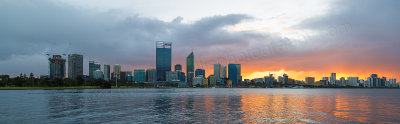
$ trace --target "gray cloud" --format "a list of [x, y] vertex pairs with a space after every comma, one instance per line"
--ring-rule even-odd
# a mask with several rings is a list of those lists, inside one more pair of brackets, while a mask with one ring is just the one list
[[[183, 17], [178, 17], [170, 22], [163, 21], [156, 19], [142, 17], [135, 15], [119, 18], [115, 11], [111, 11], [104, 13], [98, 13], [86, 11], [56, 2], [44, 1], [20, 1], [6, 0], [0, 2], [0, 35], [1, 47], [0, 61], [10, 63], [21, 59], [16, 57], [39, 55], [51, 54], [76, 53], [84, 54], [85, 61], [92, 60], [98, 61], [104, 63], [114, 64], [119, 63], [127, 66], [127, 70], [131, 70], [129, 66], [140, 65], [146, 67], [153, 67], [155, 63], [155, 41], [159, 40], [174, 41], [174, 46], [173, 53], [179, 53], [174, 55], [174, 63], [184, 63], [184, 59], [190, 50], [194, 50], [201, 49], [197, 55], [199, 57], [221, 50], [209, 48], [213, 46], [224, 47], [227, 49], [234, 47], [241, 47], [248, 46], [252, 40], [259, 39], [265, 36], [254, 32], [229, 32], [223, 29], [226, 26], [234, 25], [244, 21], [252, 19], [252, 17], [242, 14], [218, 15], [203, 18], [190, 24], [182, 23]], [[27, 73], [32, 71], [46, 74], [47, 66], [44, 66], [42, 70], [37, 70], [37, 68], [23, 67]], [[19, 70], [5, 69], [7, 65], [2, 65], [1, 73], [20, 73]], [[45, 59], [41, 63], [48, 63]]]

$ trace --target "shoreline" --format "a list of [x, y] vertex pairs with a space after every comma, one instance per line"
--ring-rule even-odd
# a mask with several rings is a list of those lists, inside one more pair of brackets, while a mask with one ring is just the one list
[[[130, 87], [122, 86], [117, 88], [113, 86], [112, 88], [101, 88], [97, 86], [73, 86], [69, 87], [0, 87], [0, 90], [57, 90], [78, 89], [139, 89], [154, 88], [158, 89], [160, 88], [164, 89], [183, 88], [189, 88], [187, 87]], [[398, 88], [392, 88], [388, 87], [378, 88], [373, 88], [355, 87], [313, 87], [295, 88], [282, 87], [268, 88], [264, 88], [260, 87], [256, 88], [256, 87], [251, 88], [247, 87], [232, 87], [236, 89], [238, 88], [253, 89], [400, 89]], [[227, 89], [229, 88], [222, 87], [220, 88]], [[198, 89], [202, 87], [199, 87], [195, 89]]]

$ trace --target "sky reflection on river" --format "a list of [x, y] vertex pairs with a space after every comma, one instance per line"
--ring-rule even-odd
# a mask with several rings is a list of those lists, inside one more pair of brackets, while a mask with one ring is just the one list
[[330, 123], [334, 122], [351, 123], [373, 123], [400, 122], [400, 90], [396, 89], [220, 89], [120, 89], [104, 90], [100, 89], [96, 90], [16, 90], [0, 91], [0, 123], [7, 123], [110, 123], [127, 122], [136, 123], [140, 122], [145, 123], [257, 123], [279, 122], [286, 123]]

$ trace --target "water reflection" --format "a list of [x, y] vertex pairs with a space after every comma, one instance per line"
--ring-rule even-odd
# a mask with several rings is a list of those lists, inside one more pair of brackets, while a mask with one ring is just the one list
[[400, 90], [374, 89], [133, 89], [113, 90], [68, 90], [4, 91], [0, 91], [0, 111], [0, 123], [375, 123], [400, 122]]

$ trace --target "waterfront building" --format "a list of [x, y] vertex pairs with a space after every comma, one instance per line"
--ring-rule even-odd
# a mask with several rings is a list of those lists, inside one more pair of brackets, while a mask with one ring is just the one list
[[210, 87], [215, 87], [217, 82], [217, 77], [214, 75], [210, 75], [208, 78], [210, 86], [209, 84]]
[[240, 78], [242, 78], [241, 73], [241, 65], [239, 64], [232, 63], [228, 64], [228, 74], [229, 78], [228, 76], [229, 80], [233, 81], [232, 82], [232, 85], [236, 85], [240, 83], [241, 83], [242, 79]]
[[113, 73], [114, 79], [120, 80], [121, 72], [121, 66], [119, 64], [115, 64], [114, 67], [113, 71], [114, 69], [114, 75]]
[[196, 69], [195, 73], [195, 77], [200, 76], [198, 75], [202, 75], [203, 78], [205, 78], [205, 71], [206, 70], [202, 69], [198, 68], [200, 69]]
[[227, 74], [227, 65], [226, 64], [222, 64], [221, 67], [221, 72], [220, 70], [221, 74], [221, 78], [227, 78], [228, 77]]
[[174, 81], [178, 81], [179, 80], [178, 76], [178, 72], [170, 72], [172, 71], [166, 73], [166, 81], [170, 82]]
[[102, 71], [98, 69], [99, 70], [95, 70], [93, 73], [93, 77], [91, 78], [96, 79], [102, 79], [103, 77], [103, 72]]
[[147, 69], [146, 72], [146, 81], [149, 82], [155, 82], [157, 77], [156, 76], [156, 69]]
[[132, 71], [126, 71], [125, 74], [125, 81], [128, 82], [133, 81], [133, 76]]
[[206, 78], [202, 78], [202, 86], [207, 87], [208, 87], [208, 79]]
[[273, 74], [268, 75], [270, 76], [266, 76], [264, 77], [266, 85], [269, 86], [275, 85], [273, 84], [275, 79], [274, 80]]
[[347, 80], [347, 85], [349, 86], [358, 87], [359, 85], [359, 77], [348, 77]]
[[331, 73], [330, 81], [330, 85], [335, 86], [336, 86], [336, 73]]
[[125, 71], [120, 71], [120, 75], [119, 79], [122, 81], [126, 81], [126, 77], [127, 75]]
[[182, 71], [182, 67], [181, 64], [176, 64], [175, 67], [175, 71]]
[[194, 72], [189, 72], [187, 75], [187, 82], [189, 87], [193, 87], [192, 81], [193, 81], [194, 76]]
[[221, 77], [221, 64], [218, 63], [218, 61], [215, 65], [214, 63], [214, 77], [215, 75], [217, 79], [220, 79]]
[[94, 78], [93, 72], [97, 70], [101, 70], [101, 65], [97, 62], [93, 61], [89, 61], [89, 76], [90, 78]]
[[146, 73], [144, 69], [134, 69], [134, 76], [133, 76], [135, 84], [136, 83], [144, 83], [146, 80]]
[[186, 60], [187, 64], [187, 68], [185, 69], [187, 69], [186, 73], [193, 72], [194, 72], [194, 55], [192, 51], [187, 57], [187, 62]]
[[250, 81], [256, 84], [260, 83], [258, 84], [264, 84], [264, 79], [262, 78], [255, 78], [257, 79], [253, 79]]
[[[339, 82], [338, 80], [337, 82], [339, 87], [340, 86], [350, 86], [347, 82], [345, 78], [343, 77], [341, 77]], [[340, 82], [340, 85], [339, 83]]]
[[314, 85], [315, 81], [315, 77], [306, 77], [305, 79], [305, 83], [308, 85]]
[[282, 84], [287, 85], [291, 84], [289, 83], [289, 79], [287, 74], [283, 74], [282, 78], [283, 76], [283, 79]]
[[52, 58], [49, 58], [49, 77], [52, 81], [53, 80], [57, 78], [61, 79], [65, 78], [66, 69], [65, 65], [65, 61], [67, 61], [60, 56], [62, 55], [53, 55]]
[[156, 43], [156, 69], [157, 81], [166, 81], [166, 72], [172, 71], [171, 70], [171, 56], [172, 42], [168, 42], [158, 41]]
[[185, 73], [181, 71], [177, 71], [178, 75], [178, 79], [179, 81], [183, 81], [184, 83], [185, 79]]
[[109, 79], [110, 81], [110, 65], [106, 64], [105, 63], [103, 68], [104, 72], [104, 80], [108, 81]]
[[203, 77], [201, 76], [197, 76], [199, 77], [194, 77], [193, 80], [193, 87], [197, 87], [202, 85]]
[[389, 79], [390, 88], [391, 87], [396, 87], [396, 79], [394, 78], [393, 78]]
[[250, 79], [244, 79], [244, 83], [249, 84], [250, 83]]
[[69, 54], [68, 57], [68, 78], [72, 79], [76, 79], [78, 76], [82, 76], [83, 74], [83, 55], [77, 54]]

